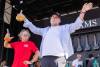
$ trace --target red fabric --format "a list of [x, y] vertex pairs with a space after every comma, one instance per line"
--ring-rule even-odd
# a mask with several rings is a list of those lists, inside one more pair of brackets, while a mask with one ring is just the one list
[[30, 59], [30, 57], [32, 53], [37, 51], [38, 49], [33, 42], [29, 41], [25, 42], [19, 42], [21, 41], [17, 42], [11, 43], [11, 46], [14, 50], [14, 60], [12, 66], [13, 67], [28, 67], [28, 65], [25, 65], [23, 62]]

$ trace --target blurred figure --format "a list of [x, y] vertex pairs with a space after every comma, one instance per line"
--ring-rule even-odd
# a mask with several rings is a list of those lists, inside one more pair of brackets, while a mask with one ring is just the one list
[[72, 65], [72, 67], [83, 67], [82, 55], [81, 54], [77, 54], [77, 56], [75, 60], [73, 60]]
[[35, 62], [35, 63], [34, 67], [40, 67], [40, 61], [39, 61]]
[[[5, 39], [4, 43], [4, 47], [9, 48], [13, 48], [14, 50], [14, 60], [12, 66], [13, 67], [28, 67], [28, 64], [31, 64], [37, 61], [38, 60], [39, 52], [37, 47], [36, 47], [34, 42], [30, 41], [29, 42], [30, 35], [29, 31], [24, 29], [19, 33], [18, 37], [19, 35], [20, 41], [15, 42], [11, 43], [8, 42], [9, 40], [10, 42], [13, 37], [10, 37], [10, 33], [8, 31], [7, 34], [6, 34], [4, 39]], [[32, 53], [36, 53], [35, 54], [30, 62], [30, 60], [29, 60]]]
[[95, 54], [89, 54], [87, 63], [87, 67], [100, 67], [99, 65], [99, 61], [97, 59], [94, 55]]
[[[41, 67], [65, 67], [66, 63], [66, 61], [70, 56], [74, 54], [74, 52], [71, 39], [70, 34], [81, 28], [82, 24], [84, 21], [84, 16], [86, 13], [88, 11], [92, 9], [93, 5], [92, 3], [85, 3], [82, 8], [79, 16], [74, 23], [70, 24], [60, 25], [61, 21], [62, 23], [61, 19], [61, 15], [58, 13], [53, 14], [50, 18], [50, 24], [52, 25], [44, 28], [41, 28], [37, 27], [33, 24], [22, 14], [20, 15], [23, 15], [25, 17], [24, 20], [25, 23], [22, 25], [25, 27], [29, 29], [30, 29], [31, 32], [35, 34], [41, 35], [42, 37], [42, 42], [40, 47], [41, 59]], [[22, 19], [23, 21], [23, 18]]]
[[7, 66], [6, 65], [6, 60], [5, 60], [1, 62], [0, 67], [9, 67]]

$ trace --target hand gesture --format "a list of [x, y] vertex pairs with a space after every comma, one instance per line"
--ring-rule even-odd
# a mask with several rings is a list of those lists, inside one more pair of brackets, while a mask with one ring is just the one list
[[4, 41], [9, 42], [15, 37], [10, 37], [10, 33], [8, 29], [7, 28], [7, 32], [4, 38]]
[[91, 3], [85, 3], [82, 8], [81, 12], [85, 12], [91, 10], [93, 8], [93, 4]]
[[25, 15], [21, 12], [23, 12], [22, 9], [18, 15], [17, 13], [16, 20], [20, 22], [21, 22], [25, 20]]

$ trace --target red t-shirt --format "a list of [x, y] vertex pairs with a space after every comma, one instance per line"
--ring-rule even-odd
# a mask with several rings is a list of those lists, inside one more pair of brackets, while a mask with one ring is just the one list
[[33, 42], [29, 41], [25, 42], [17, 41], [19, 42], [15, 42], [11, 43], [11, 46], [14, 50], [14, 60], [12, 66], [13, 67], [28, 67], [28, 65], [25, 65], [23, 62], [30, 59], [30, 57], [32, 53], [37, 51], [38, 49]]

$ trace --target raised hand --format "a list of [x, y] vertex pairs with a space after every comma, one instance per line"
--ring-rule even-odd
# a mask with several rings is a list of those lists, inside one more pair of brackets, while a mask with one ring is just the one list
[[80, 12], [80, 15], [79, 16], [81, 20], [84, 20], [84, 15], [85, 15], [87, 11], [91, 10], [93, 8], [93, 4], [91, 3], [85, 3], [82, 8]]
[[16, 20], [20, 22], [21, 22], [25, 20], [25, 15], [21, 12], [23, 12], [22, 9], [18, 15], [17, 13]]
[[4, 41], [9, 42], [15, 37], [10, 37], [10, 33], [8, 29], [7, 28], [7, 32], [4, 38]]
[[93, 8], [93, 4], [91, 3], [85, 3], [82, 8], [81, 12], [85, 12], [91, 10]]

